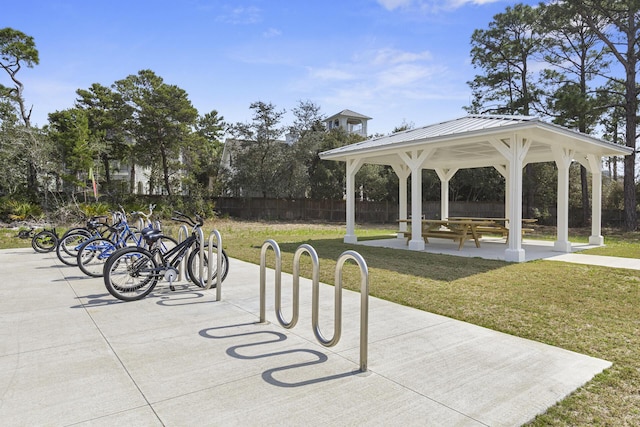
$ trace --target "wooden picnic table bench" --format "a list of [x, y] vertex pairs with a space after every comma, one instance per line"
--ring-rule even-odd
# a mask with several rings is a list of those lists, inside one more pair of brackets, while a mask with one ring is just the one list
[[[479, 239], [481, 235], [477, 230], [478, 227], [491, 224], [486, 221], [481, 221], [462, 219], [464, 220], [453, 220], [421, 220], [422, 224], [421, 229], [422, 236], [428, 244], [428, 237], [441, 238], [449, 238], [459, 243], [458, 250], [461, 250], [466, 240], [473, 239], [477, 248], [480, 247]], [[411, 230], [410, 228], [411, 220], [399, 220], [400, 223], [405, 222], [409, 225], [409, 230], [403, 232], [408, 242], [411, 238]]]
[[[451, 217], [448, 219], [457, 221], [462, 220], [467, 220], [480, 222], [483, 224], [476, 227], [476, 231], [481, 234], [483, 233], [492, 234], [499, 234], [507, 239], [508, 243], [509, 230], [508, 226], [509, 220], [508, 218], [491, 218], [469, 217]], [[536, 218], [523, 218], [522, 221], [523, 226], [521, 230], [523, 236], [527, 232], [532, 232], [535, 230], [529, 227], [525, 228], [526, 224], [532, 224], [538, 221]]]

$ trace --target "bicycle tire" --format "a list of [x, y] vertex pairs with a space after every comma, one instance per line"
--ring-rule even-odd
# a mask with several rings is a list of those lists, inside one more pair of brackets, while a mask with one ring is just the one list
[[[205, 278], [200, 277], [199, 267], [200, 263], [200, 256], [199, 251], [196, 247], [189, 255], [187, 265], [187, 270], [189, 275], [189, 279], [196, 285], [202, 288], [205, 288], [208, 278], [208, 244], [205, 244], [204, 250], [205, 250], [204, 258], [205, 264], [204, 263]], [[214, 266], [214, 269], [212, 273], [212, 283], [211, 288], [216, 288], [217, 269], [217, 246], [213, 244], [213, 252], [211, 260]], [[227, 255], [223, 248], [222, 253], [222, 273], [221, 280], [224, 281], [228, 273], [229, 260]]]
[[77, 234], [79, 233], [84, 234], [87, 236], [91, 236], [91, 232], [84, 227], [74, 227], [69, 229], [61, 236], [59, 240], [61, 240], [71, 234]]
[[42, 230], [33, 237], [31, 241], [32, 248], [37, 252], [42, 253], [46, 253], [51, 252], [56, 249], [58, 242], [58, 238], [55, 233], [49, 230]]
[[152, 292], [159, 280], [159, 271], [158, 264], [152, 253], [143, 248], [135, 247], [125, 247], [117, 250], [110, 256], [104, 266], [104, 280], [105, 286], [110, 294], [119, 300], [128, 301], [133, 301], [142, 299]]
[[79, 248], [79, 245], [90, 238], [85, 233], [79, 232], [80, 233], [69, 234], [60, 240], [56, 248], [56, 254], [59, 260], [65, 264], [71, 266], [77, 266], [77, 252]]
[[104, 238], [92, 238], [82, 243], [82, 244], [77, 253], [77, 265], [83, 273], [91, 277], [102, 277], [104, 273], [104, 265], [110, 255], [114, 253], [117, 248], [115, 244], [111, 240]]

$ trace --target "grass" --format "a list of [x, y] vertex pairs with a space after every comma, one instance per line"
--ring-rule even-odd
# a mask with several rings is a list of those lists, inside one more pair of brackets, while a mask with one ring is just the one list
[[[611, 361], [614, 365], [532, 422], [534, 426], [597, 425], [609, 426], [640, 425], [640, 300], [640, 271], [563, 263], [542, 260], [517, 264], [474, 258], [467, 258], [344, 244], [342, 240], [345, 230], [344, 225], [247, 222], [223, 220], [206, 225], [205, 231], [216, 228], [221, 232], [225, 249], [231, 257], [259, 264], [261, 247], [266, 239], [274, 239], [282, 249], [282, 269], [291, 273], [294, 250], [302, 243], [309, 243], [315, 248], [320, 258], [321, 281], [333, 284], [335, 263], [341, 253], [348, 249], [356, 250], [366, 259], [370, 272], [370, 293], [374, 296], [511, 334]], [[623, 234], [604, 229], [607, 246], [589, 251], [598, 254], [640, 258], [638, 233]], [[392, 236], [396, 228], [366, 226], [355, 230], [360, 240]], [[359, 291], [358, 268], [348, 262], [344, 276], [345, 287]], [[17, 231], [0, 233], [0, 247], [10, 244], [28, 247], [31, 242], [14, 238]], [[571, 241], [586, 241], [590, 230], [571, 232]], [[309, 277], [310, 263], [306, 255], [301, 258], [301, 273]], [[540, 236], [552, 239], [554, 235], [542, 229]], [[273, 254], [269, 251], [267, 264], [273, 267]]]

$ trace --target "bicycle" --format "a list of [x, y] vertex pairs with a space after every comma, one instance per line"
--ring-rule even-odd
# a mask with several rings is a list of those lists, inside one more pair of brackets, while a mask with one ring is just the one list
[[26, 239], [31, 239], [31, 246], [36, 252], [43, 253], [47, 253], [56, 249], [59, 239], [58, 235], [55, 228], [51, 229], [44, 229], [36, 233], [34, 227], [30, 227], [27, 229], [20, 230], [16, 236], [17, 238]]
[[[168, 281], [170, 290], [175, 291], [173, 283], [179, 275], [179, 267], [183, 259], [187, 259], [186, 268], [189, 280], [199, 287], [204, 288], [209, 278], [199, 276], [200, 260], [200, 249], [199, 230], [203, 224], [203, 218], [196, 216], [197, 221], [179, 212], [175, 212], [172, 220], [186, 224], [192, 227], [191, 234], [166, 253], [162, 252], [157, 242], [165, 237], [160, 231], [155, 230], [145, 234], [145, 239], [150, 249], [142, 247], [128, 247], [117, 249], [108, 259], [104, 266], [104, 282], [107, 289], [112, 296], [124, 301], [132, 301], [142, 299], [153, 291], [160, 279]], [[221, 280], [226, 279], [229, 263], [227, 254], [223, 249]], [[208, 272], [207, 268], [209, 262], [217, 266], [217, 251], [213, 251], [213, 259], [208, 259], [208, 252], [204, 257], [205, 276]], [[218, 272], [214, 270], [211, 279], [217, 277]], [[209, 251], [205, 242], [202, 250]]]
[[89, 218], [85, 226], [72, 228], [63, 234], [56, 248], [56, 255], [60, 261], [67, 265], [73, 266], [77, 266], [77, 252], [81, 244], [92, 237], [108, 237], [111, 232], [111, 226], [105, 222], [106, 216], [97, 216]]
[[[142, 231], [129, 227], [126, 217], [123, 212], [120, 216], [120, 222], [111, 228], [112, 233], [110, 238], [101, 237], [94, 237], [80, 243], [77, 253], [77, 264], [81, 271], [87, 275], [93, 277], [102, 277], [104, 273], [104, 264], [111, 255], [118, 249], [127, 246], [141, 246], [145, 244], [144, 234], [154, 230], [150, 227], [145, 227]], [[177, 241], [172, 237], [164, 235], [157, 243], [163, 253], [167, 252], [171, 248], [177, 246]], [[143, 225], [149, 222], [153, 209], [154, 205], [150, 205], [150, 212], [146, 214], [142, 212], [132, 212], [133, 215], [137, 215], [144, 218]]]
[[32, 237], [31, 242], [32, 247], [36, 252], [43, 253], [48, 253], [54, 251], [57, 247], [59, 240], [57, 232], [55, 228], [49, 229], [44, 229], [37, 233]]

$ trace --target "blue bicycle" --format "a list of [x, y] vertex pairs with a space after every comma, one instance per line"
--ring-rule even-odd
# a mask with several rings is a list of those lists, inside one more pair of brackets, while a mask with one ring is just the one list
[[[76, 258], [78, 267], [87, 275], [93, 277], [102, 277], [104, 264], [107, 260], [117, 249], [129, 246], [140, 246], [144, 247], [145, 243], [144, 234], [153, 231], [153, 228], [149, 225], [140, 231], [129, 226], [126, 216], [122, 211], [118, 216], [119, 222], [110, 228], [111, 233], [109, 237], [93, 237], [81, 243], [77, 249], [77, 253]], [[159, 247], [162, 252], [166, 252], [177, 245], [177, 241], [173, 238], [169, 236], [163, 236], [158, 243]], [[149, 215], [142, 212], [133, 212], [132, 214], [137, 215], [144, 218], [144, 224], [150, 224], [150, 219], [154, 205], [151, 205]]]

